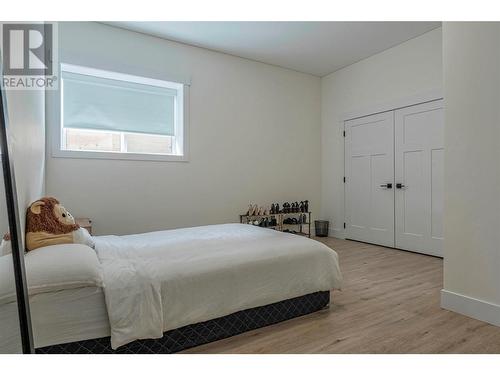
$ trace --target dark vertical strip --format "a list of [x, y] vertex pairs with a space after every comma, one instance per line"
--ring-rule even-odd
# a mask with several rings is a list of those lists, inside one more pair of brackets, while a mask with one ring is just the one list
[[2, 162], [8, 217], [12, 247], [12, 254], [19, 318], [22, 347], [23, 353], [34, 353], [31, 323], [24, 259], [24, 249], [22, 245], [22, 236], [20, 222], [13, 164], [9, 154], [8, 129], [7, 106], [3, 82], [2, 57], [0, 54], [0, 78], [2, 81], [0, 84], [0, 145], [2, 152]]

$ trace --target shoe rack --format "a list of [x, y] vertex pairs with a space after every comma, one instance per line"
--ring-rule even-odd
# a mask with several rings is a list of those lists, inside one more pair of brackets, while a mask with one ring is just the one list
[[287, 213], [281, 212], [278, 213], [256, 214], [249, 215], [248, 213], [239, 215], [240, 217], [240, 223], [252, 225], [299, 235], [311, 238], [311, 212], [288, 212]]

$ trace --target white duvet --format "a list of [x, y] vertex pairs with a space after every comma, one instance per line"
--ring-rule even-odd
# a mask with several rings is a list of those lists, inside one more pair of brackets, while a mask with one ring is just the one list
[[240, 310], [264, 305], [318, 291], [326, 291], [341, 287], [342, 278], [339, 267], [337, 253], [319, 242], [306, 238], [243, 224], [225, 224], [148, 233], [136, 235], [96, 237], [96, 250], [103, 267], [104, 289], [111, 330], [111, 346], [115, 348], [137, 339], [162, 337], [164, 331], [230, 314]]

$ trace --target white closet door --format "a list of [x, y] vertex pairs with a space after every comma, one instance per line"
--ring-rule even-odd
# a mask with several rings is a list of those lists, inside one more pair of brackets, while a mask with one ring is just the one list
[[345, 122], [346, 136], [345, 140], [346, 180], [346, 226], [347, 238], [387, 246], [394, 247], [394, 112], [392, 111]]
[[433, 255], [442, 256], [443, 236], [443, 199], [444, 191], [443, 187], [444, 145], [444, 118], [443, 101], [440, 100], [405, 108], [395, 111], [395, 211], [396, 233], [396, 247], [399, 248]]

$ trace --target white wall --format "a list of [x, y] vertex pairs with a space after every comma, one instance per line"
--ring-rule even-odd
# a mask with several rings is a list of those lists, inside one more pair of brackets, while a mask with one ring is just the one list
[[329, 234], [343, 237], [344, 207], [344, 188], [342, 179], [344, 175], [344, 140], [342, 136], [343, 124], [340, 120], [347, 113], [366, 109], [368, 115], [373, 108], [380, 108], [394, 102], [398, 102], [403, 98], [407, 98], [442, 89], [442, 60], [441, 27], [423, 35], [342, 69], [322, 78], [321, 83], [322, 91], [321, 102], [322, 124], [321, 143], [322, 155], [321, 214], [323, 218], [330, 221], [333, 229]]
[[444, 288], [442, 303], [444, 307], [496, 324], [500, 325], [500, 177], [499, 169], [500, 153], [500, 23], [445, 23], [443, 27], [444, 91], [446, 100], [445, 119], [445, 208], [444, 227], [445, 231]]
[[12, 139], [12, 157], [14, 164], [18, 202], [18, 207], [20, 211], [21, 230], [24, 234], [26, 210], [31, 202], [40, 198], [44, 192], [45, 162], [45, 95], [43, 91], [36, 90], [26, 91], [11, 91], [7, 93], [9, 123]]
[[[169, 76], [190, 76], [192, 81], [190, 92], [190, 159], [188, 163], [53, 158], [49, 148], [47, 155], [47, 193], [59, 198], [74, 215], [93, 218], [96, 234], [122, 234], [169, 228], [237, 221], [239, 213], [245, 211], [249, 202], [268, 203], [275, 201], [310, 199], [312, 211], [318, 211], [320, 200], [320, 78], [272, 66], [95, 23], [64, 23], [59, 26], [60, 60], [64, 62], [162, 79]], [[48, 114], [48, 130], [57, 125], [57, 110], [52, 100]]]
[[[24, 233], [26, 210], [30, 203], [43, 195], [45, 184], [45, 96], [44, 90], [7, 90], [7, 114], [9, 122], [11, 147], [10, 152], [14, 167], [22, 233]], [[6, 210], [2, 174], [0, 181], [2, 185], [0, 189], [1, 198], [0, 209], [0, 234], [8, 230], [8, 220]]]

